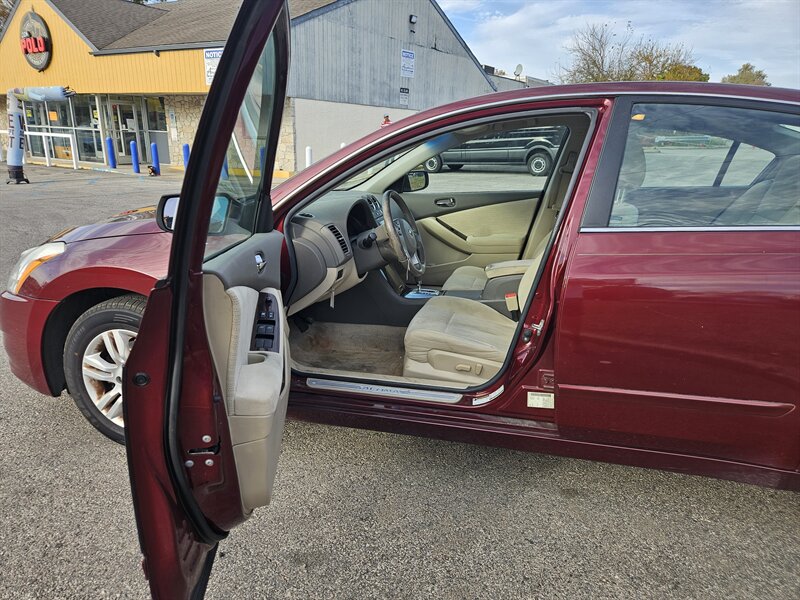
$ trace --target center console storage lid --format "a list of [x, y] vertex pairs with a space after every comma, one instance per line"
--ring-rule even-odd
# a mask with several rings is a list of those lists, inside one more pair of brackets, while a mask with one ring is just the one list
[[517, 260], [503, 261], [490, 264], [485, 267], [485, 272], [488, 279], [513, 275], [523, 275], [530, 265], [533, 264], [533, 259], [524, 259], [522, 260]]

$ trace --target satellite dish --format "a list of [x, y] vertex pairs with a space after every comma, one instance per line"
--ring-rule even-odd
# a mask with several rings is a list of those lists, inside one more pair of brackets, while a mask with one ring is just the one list
[[514, 75], [517, 77], [519, 77], [523, 70], [523, 66], [522, 64], [518, 64], [515, 69], [514, 71]]

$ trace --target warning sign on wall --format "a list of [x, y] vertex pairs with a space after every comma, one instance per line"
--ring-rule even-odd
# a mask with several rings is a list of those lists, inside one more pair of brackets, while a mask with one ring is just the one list
[[212, 82], [217, 69], [223, 52], [223, 48], [217, 48], [213, 49], [204, 49], [204, 57], [205, 77], [206, 85], [211, 85]]
[[415, 71], [415, 51], [401, 49], [401, 77], [413, 78]]

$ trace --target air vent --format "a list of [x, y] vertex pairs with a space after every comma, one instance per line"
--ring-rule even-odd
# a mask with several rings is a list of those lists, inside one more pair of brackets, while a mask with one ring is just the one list
[[347, 242], [344, 237], [335, 225], [329, 224], [327, 227], [333, 234], [340, 246], [342, 250], [345, 255], [349, 254], [349, 248]]
[[366, 198], [367, 202], [374, 214], [381, 214], [381, 205], [379, 201], [373, 195], [368, 195], [364, 198]]

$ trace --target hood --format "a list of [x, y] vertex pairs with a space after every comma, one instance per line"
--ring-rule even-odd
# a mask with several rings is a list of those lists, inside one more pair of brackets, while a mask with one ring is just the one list
[[156, 206], [149, 206], [124, 212], [94, 224], [78, 226], [64, 230], [51, 237], [49, 241], [61, 241], [69, 243], [93, 239], [158, 233], [164, 233], [158, 226], [155, 220], [156, 212]]

